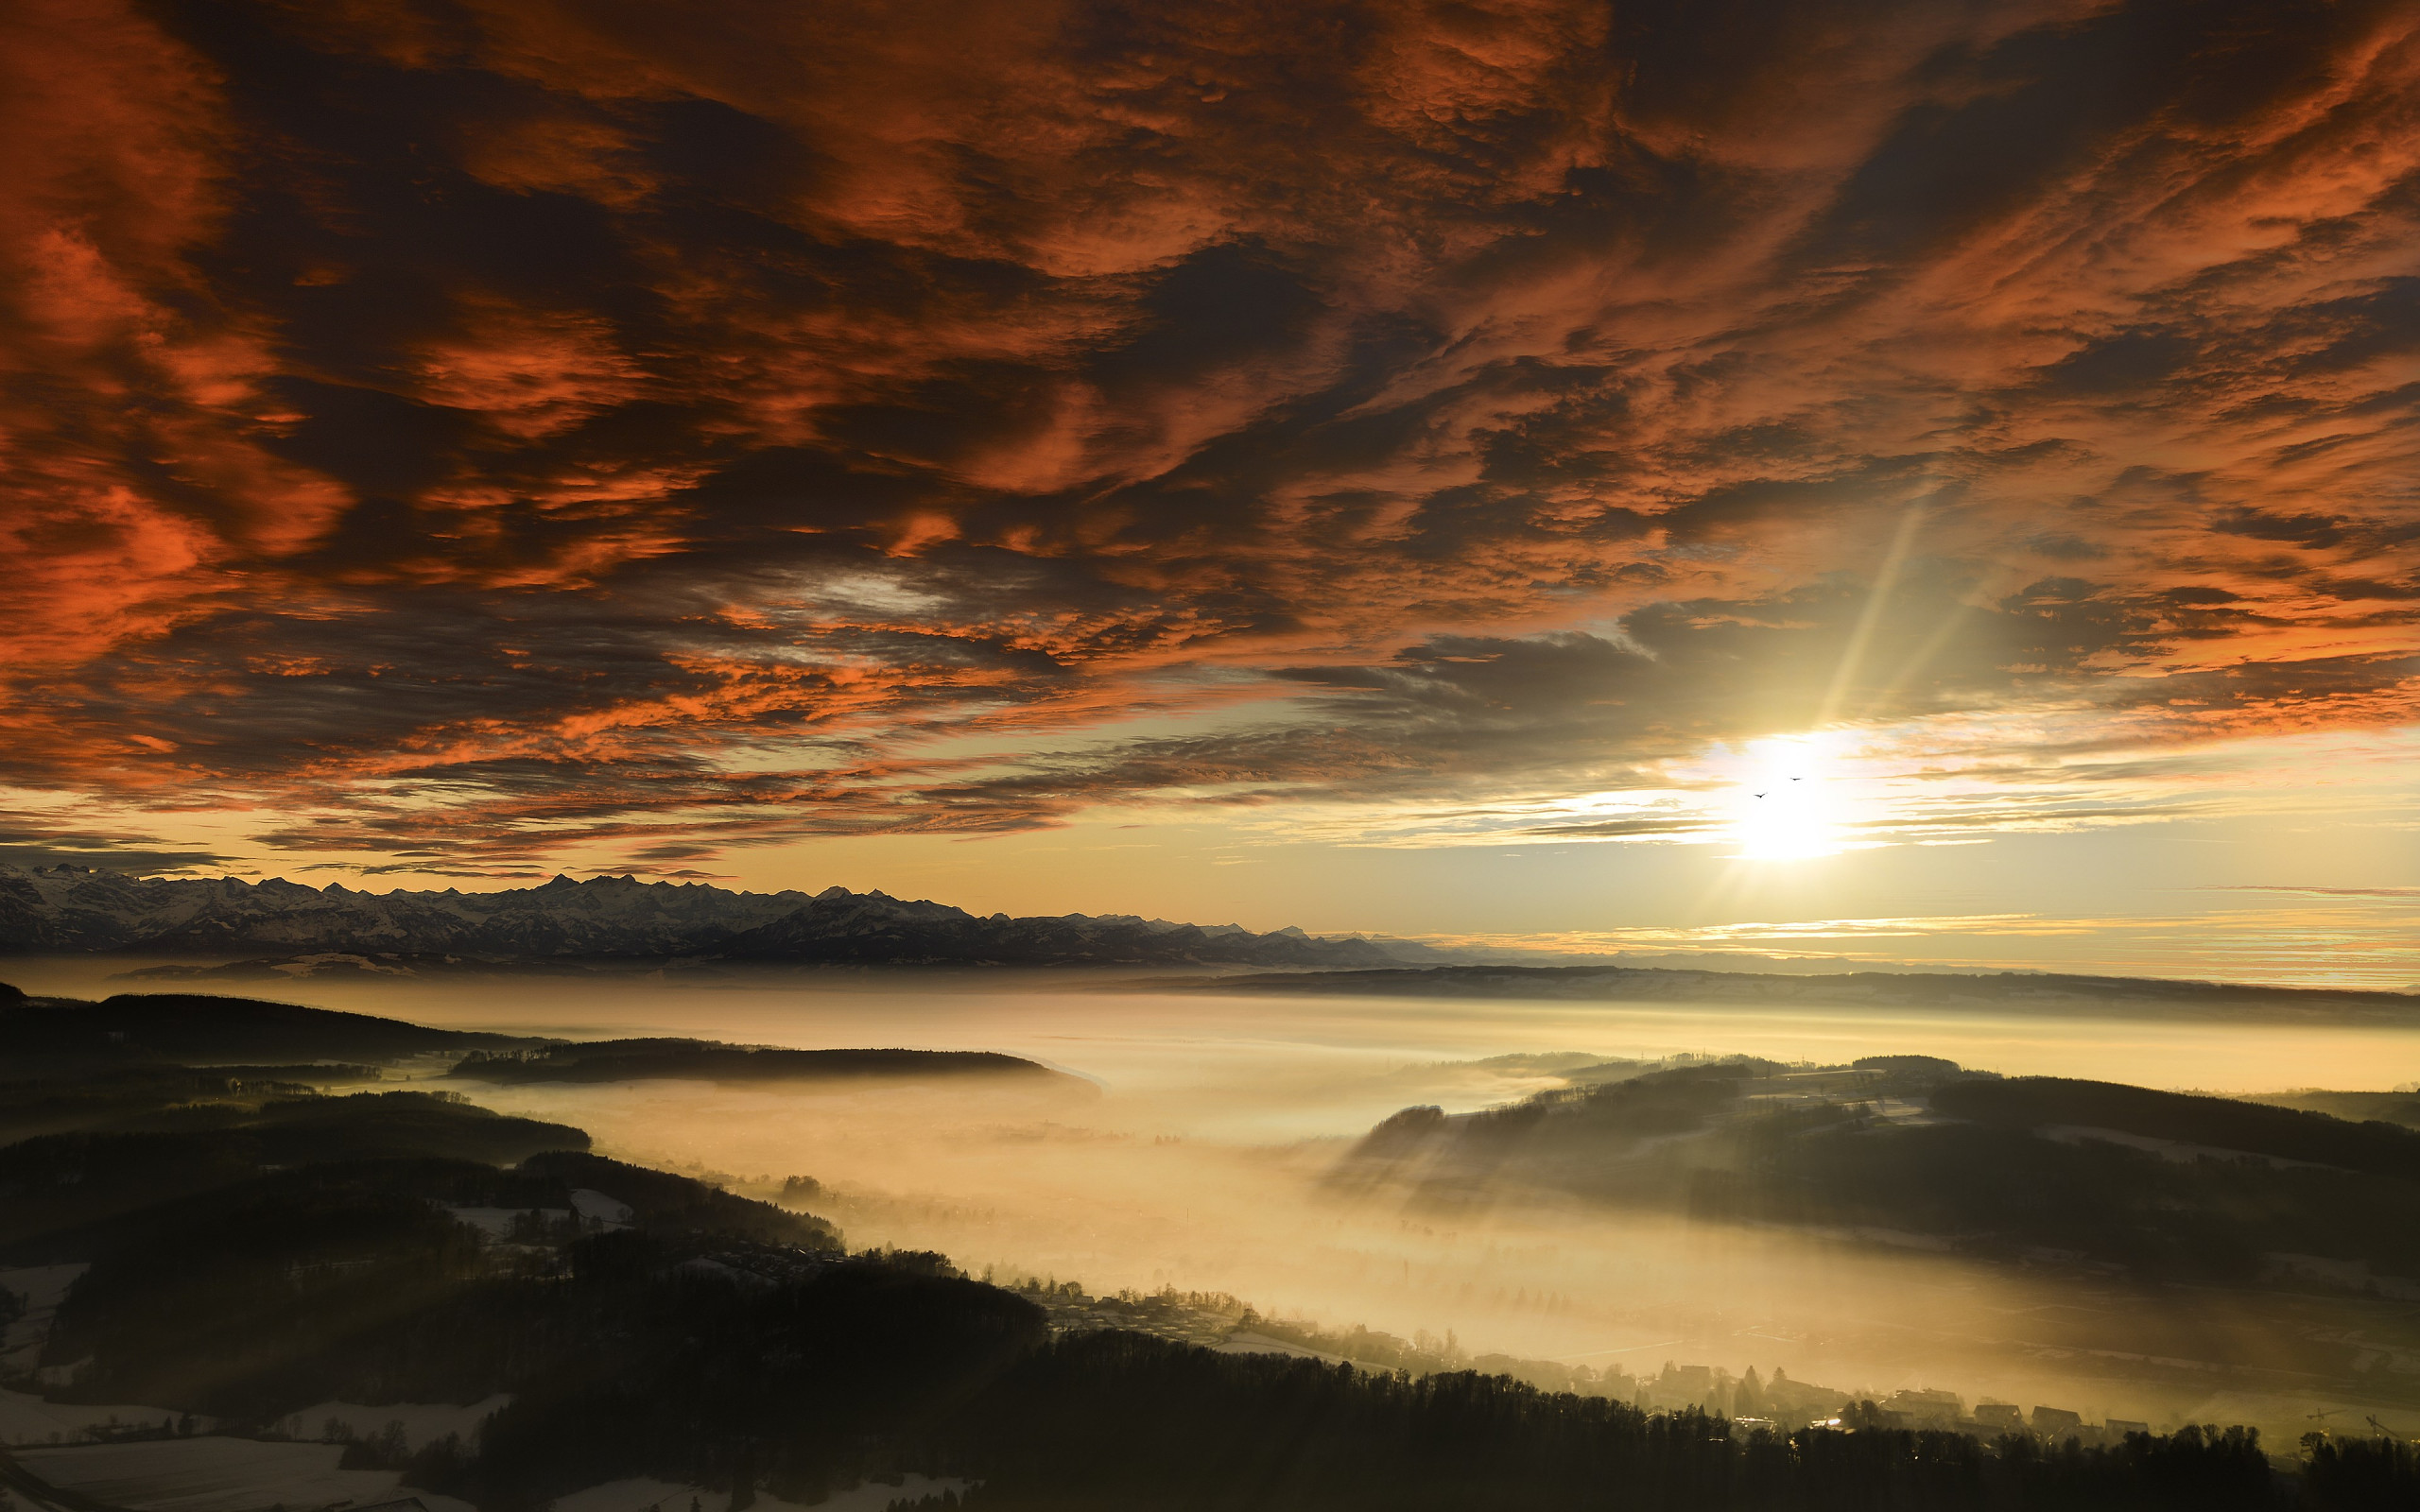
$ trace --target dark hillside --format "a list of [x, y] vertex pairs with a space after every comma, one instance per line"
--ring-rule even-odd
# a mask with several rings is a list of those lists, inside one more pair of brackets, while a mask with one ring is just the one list
[[505, 1116], [425, 1093], [400, 1093], [272, 1101], [255, 1108], [234, 1104], [172, 1109], [147, 1117], [174, 1128], [52, 1134], [0, 1146], [0, 1259], [23, 1264], [90, 1259], [112, 1233], [168, 1234], [187, 1216], [211, 1210], [216, 1194], [284, 1168], [366, 1159], [434, 1159], [500, 1167], [546, 1151], [585, 1149], [589, 1136], [575, 1127]]
[[590, 1083], [684, 1077], [723, 1082], [898, 1080], [1003, 1078], [1091, 1091], [1089, 1083], [1018, 1057], [996, 1053], [881, 1049], [799, 1050], [735, 1045], [696, 1040], [648, 1039], [568, 1043], [518, 1052], [475, 1052], [452, 1067], [453, 1076], [493, 1083], [572, 1082]]
[[173, 1107], [198, 1104], [255, 1103], [264, 1098], [307, 1095], [323, 1084], [376, 1081], [377, 1068], [337, 1064], [222, 1066], [196, 1069], [145, 1062], [78, 1078], [53, 1076], [0, 1081], [0, 1144], [46, 1133], [131, 1126], [133, 1121]]
[[2024, 1077], [2000, 1080], [1952, 1082], [1936, 1088], [1930, 1101], [1936, 1112], [2000, 1127], [2076, 1125], [2420, 1180], [2420, 1133], [2385, 1122], [2354, 1123], [2322, 1112], [2267, 1106], [2237, 1099], [2169, 1092], [2121, 1084], [2051, 1077]]
[[762, 1243], [828, 1250], [837, 1243], [829, 1226], [812, 1216], [738, 1195], [688, 1177], [617, 1161], [564, 1147], [523, 1160], [518, 1173], [561, 1183], [565, 1188], [596, 1189], [633, 1210], [632, 1223], [650, 1230], [669, 1234], [717, 1234]]
[[246, 998], [174, 993], [117, 995], [98, 1003], [63, 999], [23, 998], [0, 1005], [0, 1078], [75, 1074], [149, 1062], [198, 1065], [230, 1062], [320, 1060], [381, 1062], [534, 1043], [509, 1036], [430, 1028], [385, 1018]]
[[1900, 1059], [1812, 1071], [1743, 1061], [1653, 1073], [1616, 1082], [1551, 1091], [1503, 1108], [1459, 1115], [1413, 1108], [1381, 1123], [1333, 1169], [1337, 1192], [1447, 1213], [1543, 1197], [1837, 1232], [1886, 1230], [1991, 1257], [2063, 1254], [2152, 1280], [2259, 1284], [2275, 1276], [2278, 1254], [2320, 1255], [2394, 1277], [2420, 1277], [2420, 1132], [2224, 1099], [2054, 1078], [1982, 1079], [1943, 1062]]
[[2387, 1123], [2420, 1130], [2420, 1093], [2409, 1090], [2394, 1092], [2306, 1090], [2247, 1096], [2245, 1101], [2322, 1113], [2343, 1120]]
[[1808, 975], [1609, 966], [1443, 965], [1342, 971], [1260, 972], [1193, 981], [1191, 989], [1218, 993], [1336, 994], [1420, 997], [1730, 1003], [1965, 1008], [2042, 1015], [2093, 1014], [2116, 1009], [2145, 1016], [2232, 1017], [2420, 1025], [2420, 993], [2291, 988], [2221, 983], [2048, 973], [1864, 972]]

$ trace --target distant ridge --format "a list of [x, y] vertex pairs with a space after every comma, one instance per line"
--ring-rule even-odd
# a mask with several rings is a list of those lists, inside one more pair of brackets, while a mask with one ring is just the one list
[[554, 1044], [499, 1051], [475, 1051], [453, 1067], [450, 1075], [468, 1080], [514, 1085], [542, 1082], [592, 1083], [677, 1078], [734, 1084], [783, 1082], [1016, 1081], [1098, 1094], [1096, 1084], [1027, 1059], [995, 1052], [904, 1049], [797, 1049], [733, 1044], [691, 1039], [652, 1038]]
[[447, 890], [373, 893], [270, 879], [146, 879], [65, 866], [37, 868], [0, 865], [0, 954], [109, 954], [148, 955], [277, 955], [255, 974], [320, 975], [308, 957], [344, 955], [353, 970], [416, 974], [422, 965], [586, 960], [882, 965], [1055, 965], [1350, 968], [1400, 965], [1420, 947], [1386, 947], [1359, 937], [1320, 938], [1291, 928], [1256, 935], [1235, 925], [1202, 926], [1130, 916], [980, 917], [948, 905], [833, 887], [819, 892], [739, 893], [700, 884], [642, 883], [628, 875], [577, 882], [562, 875], [540, 886], [484, 893]]
[[1606, 966], [1443, 965], [1304, 972], [1258, 972], [1186, 985], [1206, 991], [1480, 998], [1515, 998], [1810, 1005], [2000, 1006], [2033, 1011], [2083, 1011], [2113, 1003], [2200, 1012], [2305, 1010], [2318, 1015], [2365, 1014], [2402, 1022], [2420, 1022], [2420, 994], [2365, 989], [2290, 988], [2217, 982], [2041, 972], [1858, 971], [1806, 975]]

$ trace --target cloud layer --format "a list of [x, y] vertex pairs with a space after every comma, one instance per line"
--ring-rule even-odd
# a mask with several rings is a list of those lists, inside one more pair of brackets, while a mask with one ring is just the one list
[[8, 21], [0, 405], [13, 592], [0, 597], [0, 782], [98, 813], [252, 813], [256, 837], [297, 850], [501, 864], [579, 842], [661, 866], [800, 833], [1009, 830], [1125, 800], [1455, 804], [1662, 786], [1710, 746], [1822, 726], [2035, 719], [2044, 741], [2152, 747], [2409, 722], [2420, 602], [2420, 21], [2401, 3], [1565, 4], [1080, 6], [160, 3], [31, 0]]

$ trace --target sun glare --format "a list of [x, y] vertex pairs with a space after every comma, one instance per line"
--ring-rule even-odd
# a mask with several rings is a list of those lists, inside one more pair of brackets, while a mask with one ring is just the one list
[[1731, 795], [1734, 834], [1743, 858], [1767, 861], [1799, 860], [1832, 855], [1846, 848], [1834, 788], [1834, 744], [1822, 734], [1766, 739], [1749, 744], [1744, 752], [1745, 780]]

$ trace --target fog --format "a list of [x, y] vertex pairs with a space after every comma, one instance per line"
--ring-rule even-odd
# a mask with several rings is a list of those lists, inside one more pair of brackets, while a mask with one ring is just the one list
[[[835, 974], [682, 986], [634, 979], [512, 978], [213, 988], [462, 1027], [580, 1038], [668, 1034], [791, 1047], [895, 1046], [1009, 1051], [1084, 1078], [1061, 1089], [722, 1087], [681, 1080], [580, 1087], [441, 1082], [495, 1108], [578, 1124], [616, 1158], [717, 1175], [758, 1195], [792, 1174], [816, 1177], [850, 1244], [942, 1249], [972, 1272], [1075, 1280], [1095, 1293], [1162, 1288], [1227, 1292], [1270, 1313], [1455, 1339], [1462, 1349], [1652, 1373], [1669, 1359], [1881, 1392], [1918, 1385], [2154, 1421], [2246, 1420], [2286, 1435], [2339, 1390], [2325, 1340], [2368, 1329], [2380, 1349], [2409, 1352], [2357, 1298], [2334, 1305], [2212, 1291], [2156, 1302], [2111, 1281], [2042, 1279], [1890, 1244], [1512, 1202], [1443, 1222], [1386, 1194], [1348, 1202], [1318, 1180], [1356, 1137], [1403, 1106], [1480, 1108], [1558, 1084], [1550, 1057], [1633, 1057], [1742, 1054], [1834, 1064], [1869, 1054], [1924, 1053], [2009, 1074], [2057, 1074], [2202, 1090], [2382, 1089], [2420, 1076], [2420, 1035], [2378, 1028], [1653, 1005], [1219, 996], [1065, 976], [866, 976]], [[91, 993], [128, 989], [95, 963], [48, 962], [8, 973], [29, 989]]]

